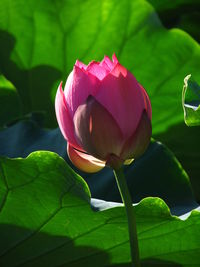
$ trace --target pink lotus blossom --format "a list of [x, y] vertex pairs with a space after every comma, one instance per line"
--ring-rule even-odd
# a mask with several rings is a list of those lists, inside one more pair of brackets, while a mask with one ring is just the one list
[[57, 120], [62, 133], [64, 137], [68, 142], [68, 153], [69, 157], [75, 166], [84, 171], [89, 172], [94, 172], [98, 171], [106, 165], [117, 168], [123, 164], [142, 155], [148, 146], [150, 141], [151, 133], [151, 106], [149, 98], [145, 90], [128, 70], [120, 64], [114, 54], [111, 61], [106, 55], [101, 62], [93, 61], [86, 65], [77, 60], [74, 67], [67, 80], [64, 91], [62, 89], [62, 83], [60, 83], [56, 96], [55, 104]]

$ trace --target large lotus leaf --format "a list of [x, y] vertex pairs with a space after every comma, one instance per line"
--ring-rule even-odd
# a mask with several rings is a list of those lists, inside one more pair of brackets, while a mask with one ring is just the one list
[[199, 2], [199, 6], [197, 10], [195, 8], [193, 12], [188, 12], [188, 15], [187, 13], [182, 15], [177, 26], [187, 32], [196, 40], [200, 43], [200, 31], [199, 33], [200, 23], [199, 19], [200, 15], [200, 4]]
[[[1, 0], [0, 5], [1, 14], [0, 25], [1, 33], [0, 54], [1, 58], [0, 67], [3, 73], [11, 80], [18, 90], [22, 100], [25, 112], [33, 110], [46, 110], [47, 125], [55, 126], [55, 118], [53, 104], [54, 97], [58, 84], [61, 79], [65, 81], [77, 58], [87, 63], [93, 59], [100, 60], [107, 53], [110, 57], [114, 51], [123, 65], [130, 69], [147, 90], [151, 98], [153, 110], [153, 132], [157, 133], [165, 130], [169, 126], [182, 121], [182, 111], [180, 98], [182, 86], [182, 79], [189, 73], [193, 73], [198, 79], [200, 63], [200, 49], [198, 44], [184, 32], [176, 29], [166, 30], [162, 25], [152, 6], [144, 0], [98, 1], [94, 0], [82, 1], [78, 0], [72, 1], [51, 1], [47, 4], [44, 0], [36, 2], [32, 0], [27, 1], [23, 0], [15, 1]], [[51, 95], [52, 103], [48, 100]]]
[[[0, 207], [0, 267], [33, 266], [49, 267], [60, 266], [95, 266], [109, 266], [130, 262], [127, 228], [125, 212], [123, 207], [118, 207], [94, 213], [90, 206], [90, 195], [86, 183], [59, 157], [51, 152], [35, 152], [25, 159], [12, 159], [0, 158], [0, 188], [1, 192]], [[137, 219], [138, 232], [141, 260], [155, 259], [154, 265], [146, 263], [142, 266], [165, 266], [162, 261], [174, 263], [166, 266], [198, 266], [200, 262], [199, 254], [200, 250], [200, 213], [195, 211], [185, 220], [171, 215], [167, 206], [160, 198], [146, 198], [134, 207]]]
[[161, 0], [163, 1], [157, 0], [148, 0], [148, 2], [152, 4], [158, 13], [159, 16], [163, 24], [168, 28], [179, 28], [187, 32], [188, 33], [199, 42], [200, 42], [200, 34], [199, 30], [200, 24], [199, 18], [200, 14], [200, 1], [198, 0]]
[[13, 84], [9, 81], [0, 73], [0, 127], [12, 120], [17, 119], [15, 118], [21, 115], [21, 105], [19, 96]]
[[172, 0], [174, 1], [166, 0], [161, 0], [163, 1], [157, 0], [148, 0], [148, 2], [152, 4], [158, 12], [161, 11], [170, 10], [172, 11], [181, 7], [188, 7], [189, 11], [193, 6], [200, 6], [200, 4], [199, 0]]
[[154, 137], [158, 140], [162, 140], [163, 143], [167, 145], [167, 147], [173, 151], [180, 162], [184, 167], [185, 170], [188, 174], [190, 178], [195, 196], [199, 203], [200, 201], [200, 170], [199, 166], [200, 158], [200, 144], [199, 140], [200, 132], [200, 126], [194, 127], [190, 127], [186, 126], [184, 122], [183, 123], [173, 126], [166, 132], [160, 135]]
[[[197, 200], [200, 201], [200, 171], [199, 167], [200, 155], [199, 151], [200, 149], [199, 137], [200, 131], [200, 126], [194, 127], [188, 127], [183, 123], [170, 127], [167, 132], [166, 132], [154, 137], [159, 140], [160, 140], [168, 146], [174, 152], [178, 159], [183, 165], [185, 169], [189, 175], [195, 195]], [[185, 122], [190, 126], [199, 124], [199, 113], [198, 109], [200, 96], [199, 95], [199, 88], [198, 84], [188, 76], [186, 77], [183, 93], [183, 105], [185, 112]]]
[[[143, 198], [149, 196], [158, 196], [165, 200], [170, 207], [173, 214], [181, 214], [197, 206], [194, 200], [187, 174], [185, 172], [173, 154], [162, 144], [152, 141], [146, 153], [139, 159], [129, 166], [125, 168], [125, 172], [129, 187], [132, 196], [133, 202], [138, 202]], [[52, 130], [46, 130], [41, 128], [38, 124], [38, 120], [41, 120], [39, 114], [33, 114], [32, 118], [21, 121], [0, 132], [0, 154], [5, 156], [14, 157], [26, 157], [32, 152], [38, 150], [49, 150], [57, 153], [70, 163], [66, 151], [66, 142], [58, 129]], [[91, 175], [77, 171], [86, 179], [91, 191], [92, 197], [109, 201], [121, 202], [121, 200], [112, 171], [108, 168], [104, 168], [101, 172]]]

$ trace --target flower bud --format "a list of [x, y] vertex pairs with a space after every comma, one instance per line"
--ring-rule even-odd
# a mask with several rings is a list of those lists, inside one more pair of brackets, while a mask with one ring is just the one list
[[131, 159], [136, 159], [144, 153], [149, 144], [151, 135], [151, 105], [147, 94], [143, 87], [139, 84], [133, 75], [119, 63], [114, 54], [112, 62], [106, 55], [101, 62], [93, 61], [86, 66], [78, 60], [68, 78], [63, 92], [61, 83], [58, 89], [55, 103], [57, 120], [63, 135], [68, 142], [68, 153], [69, 157], [76, 167], [87, 172], [95, 172], [107, 165], [115, 169], [119, 168], [124, 163], [131, 162]]

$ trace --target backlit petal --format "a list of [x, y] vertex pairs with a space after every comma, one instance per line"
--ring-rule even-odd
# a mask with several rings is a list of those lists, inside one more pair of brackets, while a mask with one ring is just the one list
[[120, 128], [125, 138], [130, 137], [136, 129], [140, 119], [141, 114], [145, 108], [145, 102], [143, 94], [137, 81], [132, 74], [119, 64], [117, 64], [111, 73], [108, 74], [103, 80], [99, 89], [95, 97], [99, 103], [105, 107], [108, 110], [115, 120]]
[[109, 71], [108, 66], [106, 69], [104, 65], [103, 67], [99, 62], [92, 61], [88, 66], [86, 70], [91, 74], [95, 76], [100, 80], [101, 80], [108, 74], [110, 70]]
[[145, 104], [145, 108], [147, 112], [147, 114], [150, 120], [151, 120], [152, 116], [152, 111], [149, 97], [147, 93], [144, 88], [140, 85], [140, 87], [142, 91], [144, 98]]
[[100, 62], [100, 66], [102, 66], [106, 68], [106, 70], [107, 68], [109, 72], [113, 70], [111, 69], [113, 69], [115, 65], [108, 56], [104, 56], [104, 59]]
[[86, 154], [76, 150], [71, 146], [68, 144], [67, 150], [69, 158], [76, 167], [81, 170], [88, 173], [92, 173], [100, 171], [105, 165], [105, 162], [99, 160], [95, 158], [90, 155]]
[[88, 97], [90, 95], [94, 95], [96, 92], [99, 82], [99, 81], [96, 77], [75, 65], [73, 70], [70, 74], [67, 80], [64, 91], [65, 96], [69, 109], [72, 118], [78, 106], [84, 103]]
[[78, 60], [77, 59], [75, 65], [80, 68], [86, 70], [87, 66], [88, 65], [86, 65], [80, 61]]
[[116, 66], [117, 62], [118, 64], [119, 62], [115, 54], [115, 52], [112, 57], [113, 62]]
[[61, 131], [65, 139], [76, 148], [81, 149], [76, 140], [74, 132], [74, 126], [73, 121], [71, 117], [70, 113], [68, 109], [63, 90], [62, 89], [62, 82], [61, 82], [58, 88], [55, 100], [55, 107], [57, 120]]

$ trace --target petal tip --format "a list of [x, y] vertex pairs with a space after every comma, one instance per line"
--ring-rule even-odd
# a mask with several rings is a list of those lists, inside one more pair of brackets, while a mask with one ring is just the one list
[[63, 91], [62, 87], [63, 83], [63, 81], [61, 81], [59, 85], [59, 89]]
[[115, 53], [113, 53], [112, 57], [113, 63], [117, 64], [118, 63], [120, 62], [118, 60]]
[[74, 66], [78, 67], [78, 68], [86, 70], [87, 66], [88, 65], [86, 65], [80, 61], [78, 60], [77, 59]]
[[59, 101], [60, 103], [60, 97], [63, 93], [63, 91], [62, 86], [63, 82], [62, 80], [59, 84], [56, 94], [55, 99], [55, 107], [57, 107], [58, 103]]
[[126, 77], [128, 72], [126, 68], [122, 66], [118, 61], [115, 66], [111, 72], [111, 74], [117, 77], [119, 77], [121, 75], [124, 77]]

